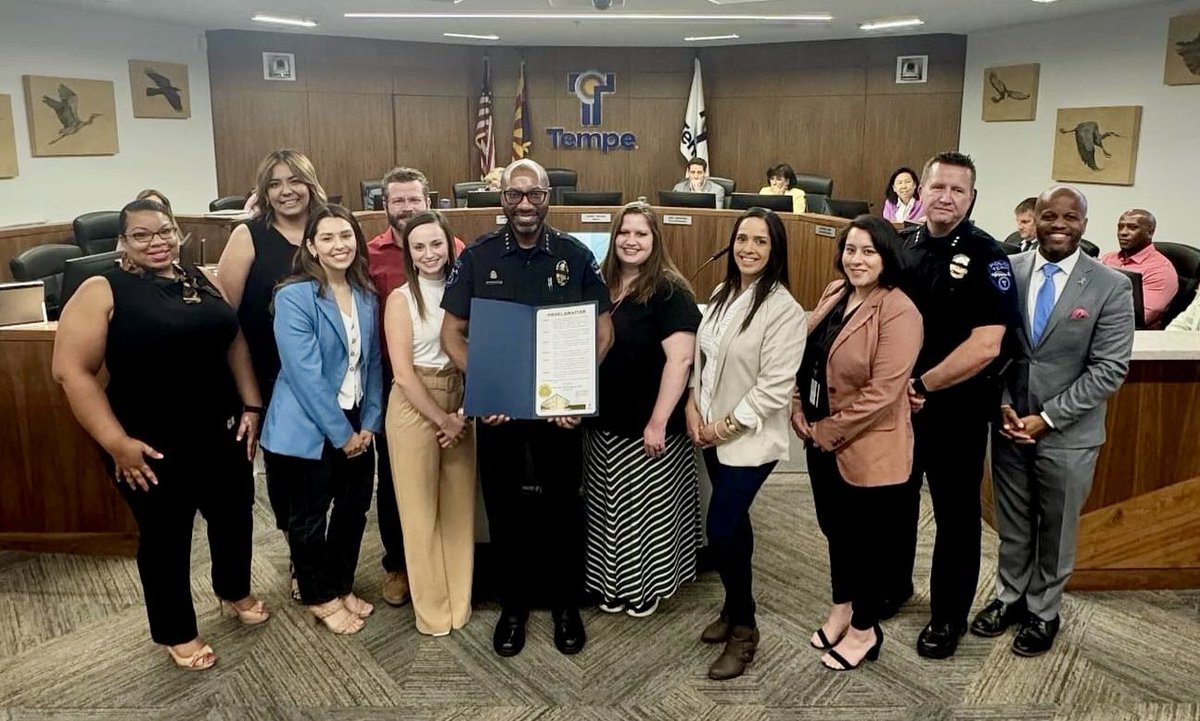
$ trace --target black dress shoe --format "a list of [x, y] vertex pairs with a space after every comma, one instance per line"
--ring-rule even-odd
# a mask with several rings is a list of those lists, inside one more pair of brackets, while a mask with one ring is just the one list
[[914, 588], [910, 585], [906, 588], [890, 593], [884, 597], [880, 604], [879, 615], [879, 620], [887, 620], [892, 618], [898, 613], [900, 609], [912, 596], [914, 592]]
[[586, 632], [577, 608], [557, 609], [552, 611], [554, 626], [554, 638], [555, 644], [559, 651], [566, 655], [571, 655], [581, 652], [586, 642]]
[[503, 611], [496, 625], [493, 638], [494, 651], [500, 656], [505, 657], [515, 656], [520, 653], [525, 645], [526, 637], [526, 624], [528, 617], [528, 611]]
[[1050, 651], [1060, 627], [1060, 616], [1048, 621], [1029, 613], [1014, 639], [1011, 650], [1016, 654], [1025, 657], [1036, 657]]
[[970, 626], [971, 634], [987, 638], [992, 638], [1002, 635], [1010, 626], [1021, 621], [1026, 613], [1024, 599], [1011, 603], [1006, 603], [997, 598], [992, 600], [988, 605], [975, 616]]
[[957, 624], [931, 622], [920, 633], [917, 642], [917, 651], [920, 656], [932, 659], [942, 659], [950, 657], [956, 652], [960, 639], [965, 633], [965, 627]]

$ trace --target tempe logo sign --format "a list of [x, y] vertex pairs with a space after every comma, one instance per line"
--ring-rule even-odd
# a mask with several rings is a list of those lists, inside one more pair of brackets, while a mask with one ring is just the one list
[[616, 91], [615, 74], [592, 70], [568, 73], [567, 91], [577, 97], [580, 103], [580, 124], [585, 129], [578, 131], [568, 130], [563, 127], [547, 127], [546, 131], [553, 149], [597, 150], [603, 153], [619, 150], [633, 150], [637, 148], [637, 137], [630, 132], [605, 131], [599, 130], [603, 120], [603, 97]]

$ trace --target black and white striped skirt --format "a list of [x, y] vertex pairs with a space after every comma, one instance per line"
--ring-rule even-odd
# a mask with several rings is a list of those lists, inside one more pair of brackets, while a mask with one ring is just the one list
[[588, 430], [584, 436], [584, 494], [587, 512], [586, 586], [607, 599], [618, 599], [635, 606], [672, 595], [681, 583], [696, 578], [696, 550], [702, 542], [697, 475], [693, 445], [685, 434], [667, 435], [664, 454], [655, 460], [643, 452], [642, 440], [623, 437], [606, 431]]

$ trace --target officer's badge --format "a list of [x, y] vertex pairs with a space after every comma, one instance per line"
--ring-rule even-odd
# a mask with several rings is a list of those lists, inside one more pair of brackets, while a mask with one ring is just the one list
[[486, 285], [503, 285], [503, 281], [500, 279], [496, 270], [492, 269], [489, 273], [488, 278], [485, 282]]
[[498, 275], [495, 270], [491, 270], [489, 274], [489, 278], [492, 280], [496, 280], [498, 276]]
[[568, 283], [570, 277], [568, 264], [566, 260], [559, 260], [555, 266], [554, 279], [558, 286], [563, 287]]
[[1002, 292], [1007, 293], [1012, 287], [1013, 274], [1009, 261], [1005, 260], [992, 261], [988, 266], [988, 276], [993, 285]]
[[950, 261], [949, 270], [951, 277], [957, 280], [965, 277], [967, 273], [970, 262], [969, 256], [962, 254], [955, 254]]

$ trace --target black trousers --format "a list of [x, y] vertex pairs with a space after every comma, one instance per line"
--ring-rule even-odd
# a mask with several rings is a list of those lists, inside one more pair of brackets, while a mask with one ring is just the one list
[[[384, 552], [381, 562], [384, 570], [389, 573], [406, 571], [406, 565], [403, 535], [393, 481], [389, 453], [386, 436], [382, 432], [376, 436], [374, 445], [377, 453], [377, 478], [376, 505], [378, 528]], [[385, 392], [385, 418], [386, 416], [386, 398], [390, 393]]]
[[703, 455], [707, 471], [713, 487], [708, 510], [706, 526], [708, 540], [725, 592], [724, 612], [731, 625], [755, 626], [756, 603], [752, 591], [752, 566], [754, 539], [749, 510], [758, 492], [778, 462], [774, 462], [754, 467], [731, 466], [720, 463], [715, 448], [704, 449]]
[[231, 601], [241, 600], [250, 594], [254, 491], [253, 466], [245, 457], [245, 444], [236, 441], [232, 430], [209, 442], [199, 442], [190, 452], [160, 448], [165, 458], [148, 461], [159, 482], [148, 491], [134, 490], [121, 480], [116, 485], [132, 511], [139, 528], [137, 562], [144, 593], [151, 635], [157, 644], [178, 645], [196, 639], [198, 633], [190, 583], [191, 550], [194, 518], [198, 510], [205, 519], [211, 558], [212, 589], [218, 598]]
[[971, 394], [932, 394], [923, 410], [913, 416], [915, 439], [913, 471], [900, 504], [902, 516], [902, 536], [896, 545], [897, 553], [891, 566], [896, 572], [889, 583], [890, 593], [897, 595], [912, 587], [922, 477], [928, 480], [936, 527], [930, 582], [931, 621], [965, 626], [978, 582], [981, 548], [981, 508], [980, 493], [990, 420], [998, 407], [998, 400], [985, 393]]
[[271, 461], [280, 481], [288, 485], [290, 513], [288, 539], [302, 602], [306, 605], [318, 605], [351, 592], [371, 500], [374, 465], [374, 451], [370, 450], [354, 458], [347, 458], [342, 450], [334, 447], [327, 440], [320, 460], [273, 454]]
[[828, 543], [833, 604], [851, 603], [853, 611], [851, 625], [858, 630], [869, 630], [879, 622], [880, 608], [889, 582], [888, 553], [902, 537], [900, 510], [909, 491], [903, 483], [885, 486], [863, 487], [850, 484], [842, 476], [836, 462], [836, 454], [808, 446], [807, 463], [818, 524]]
[[576, 606], [582, 593], [584, 520], [580, 490], [582, 478], [582, 432], [578, 429], [565, 430], [545, 420], [513, 420], [498, 426], [477, 425], [477, 450], [478, 466], [494, 554], [499, 599], [506, 612], [525, 612], [542, 596], [554, 609]]

